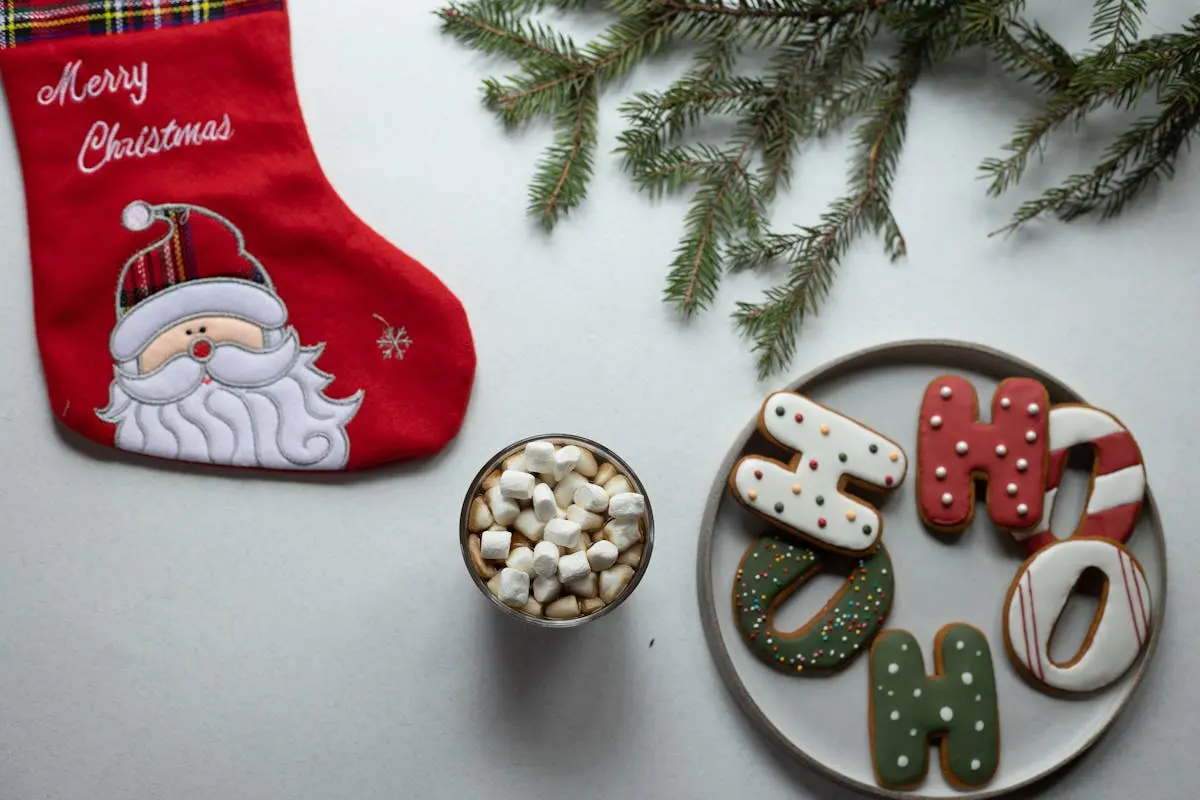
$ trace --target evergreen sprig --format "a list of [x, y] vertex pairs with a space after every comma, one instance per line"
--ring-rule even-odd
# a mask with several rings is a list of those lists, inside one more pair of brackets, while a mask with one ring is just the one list
[[[632, 94], [620, 108], [627, 125], [616, 148], [629, 175], [649, 195], [688, 192], [690, 199], [679, 244], [669, 268], [664, 297], [688, 317], [711, 307], [724, 273], [782, 264], [787, 272], [756, 302], [737, 303], [734, 324], [751, 341], [761, 378], [786, 368], [793, 358], [803, 321], [820, 309], [853, 242], [874, 233], [892, 260], [905, 254], [905, 240], [889, 205], [914, 87], [927, 70], [967, 49], [985, 50], [1012, 79], [1032, 86], [1044, 98], [1036, 112], [1018, 123], [1001, 157], [984, 160], [980, 168], [991, 195], [1000, 195], [1020, 182], [1055, 130], [1079, 128], [1101, 107], [1129, 111], [1154, 103], [1108, 146], [1097, 165], [1019, 206], [1005, 232], [1046, 216], [1068, 221], [1084, 215], [1115, 216], [1155, 181], [1171, 177], [1179, 157], [1200, 129], [1200, 13], [1177, 31], [1139, 37], [1146, 0], [1094, 0], [1088, 50], [1072, 54], [1026, 13], [1024, 0], [478, 0], [452, 3], [438, 12], [445, 32], [472, 48], [516, 64], [513, 75], [483, 81], [484, 102], [510, 128], [546, 119], [555, 139], [538, 162], [530, 187], [528, 213], [549, 229], [585, 200], [596, 152], [599, 98], [633, 69], [675, 43], [696, 51], [687, 71], [663, 90]], [[852, 153], [847, 191], [814, 223], [780, 233], [768, 224], [772, 203], [792, 182], [804, 144], [852, 125]], [[613, 18], [599, 38], [581, 45], [543, 20], [542, 11], [566, 14], [601, 9]], [[713, 141], [706, 123], [716, 117], [729, 121], [732, 132], [724, 141]], [[765, 54], [762, 68], [745, 69], [746, 55]], [[894, 49], [884, 60], [867, 57], [880, 46]]]

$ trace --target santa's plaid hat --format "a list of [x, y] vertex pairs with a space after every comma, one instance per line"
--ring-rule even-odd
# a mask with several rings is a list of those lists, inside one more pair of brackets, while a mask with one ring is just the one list
[[202, 316], [232, 316], [272, 330], [286, 323], [287, 312], [262, 264], [246, 251], [242, 233], [228, 220], [206, 209], [183, 204], [152, 205], [139, 200], [127, 206], [122, 213], [122, 226], [133, 232], [145, 231], [160, 221], [170, 227], [162, 238], [137, 253], [126, 263], [119, 278], [116, 299], [117, 322], [109, 347], [118, 363], [136, 358], [157, 335], [185, 320]]

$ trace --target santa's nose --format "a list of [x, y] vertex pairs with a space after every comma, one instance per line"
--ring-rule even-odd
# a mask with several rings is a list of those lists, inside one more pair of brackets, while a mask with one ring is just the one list
[[200, 361], [206, 361], [212, 356], [213, 346], [211, 342], [205, 338], [198, 338], [193, 341], [190, 346], [190, 353], [193, 358]]

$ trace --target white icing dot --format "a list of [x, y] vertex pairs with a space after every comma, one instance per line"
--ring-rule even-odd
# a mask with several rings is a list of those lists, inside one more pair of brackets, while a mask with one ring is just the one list
[[941, 427], [943, 422], [942, 417], [938, 415], [933, 415], [930, 420], [930, 424], [932, 428], [937, 429]]
[[907, 756], [902, 755], [897, 758], [897, 765], [900, 767], [907, 767], [909, 763], [909, 760]]
[[936, 479], [943, 480], [946, 478], [948, 473], [946, 468], [943, 466], [939, 466], [935, 471]]
[[915, 689], [914, 688], [913, 694], [914, 698], [919, 698], [922, 694], [922, 690], [919, 688]]
[[966, 685], [971, 685], [973, 682], [973, 675], [969, 672], [964, 672], [961, 677], [962, 682]]
[[944, 493], [941, 498], [942, 504], [945, 506], [950, 506], [953, 502], [953, 495], [949, 493]]
[[1027, 409], [1029, 416], [1035, 416], [1039, 412], [1040, 408], [1037, 403], [1032, 403], [1028, 405]]
[[1031, 430], [1027, 432], [1025, 437], [1027, 442], [1032, 443], [1037, 442], [1037, 435], [1035, 431]]
[[896, 674], [899, 670], [899, 665], [893, 662], [889, 664], [887, 669], [889, 674]]
[[984, 721], [977, 721], [974, 727], [976, 731], [982, 731], [984, 728]]
[[884, 689], [885, 688], [881, 685], [878, 685], [877, 688], [879, 691], [883, 691]]
[[1018, 493], [1018, 488], [1017, 484], [1013, 483], [1009, 483], [1006, 488], [1007, 492], [1010, 496], [1014, 496]]
[[982, 651], [976, 651], [975, 655], [978, 657], [981, 657], [982, 655]]
[[892, 690], [888, 690], [887, 694], [889, 697], [894, 696], [894, 691]]
[[964, 649], [965, 645], [965, 643], [961, 640], [960, 640], [956, 642], [956, 650], [960, 650]]
[[1025, 472], [1028, 467], [1028, 461], [1022, 458], [1017, 461], [1017, 468], [1019, 472]]
[[918, 735], [918, 730], [915, 728], [911, 729], [910, 728], [909, 734], [914, 737]]
[[1008, 451], [1006, 446], [1002, 444], [996, 446], [995, 452], [998, 457], [1002, 457], [1006, 456]]
[[982, 700], [982, 696], [979, 694], [978, 693], [975, 697], [975, 701], [978, 702], [980, 702]]
[[906, 651], [909, 649], [908, 648], [907, 644], [902, 644], [901, 647], [902, 651]]
[[960, 455], [966, 455], [968, 452], [968, 446], [967, 442], [963, 441], [959, 441], [956, 445], [956, 452]]
[[1023, 503], [1018, 505], [1016, 510], [1019, 516], [1023, 517], [1028, 514], [1028, 506]]
[[1007, 397], [1003, 397], [1000, 401], [1001, 408], [1005, 409], [1009, 409], [1011, 406], [1011, 400]]
[[970, 765], [972, 770], [979, 770], [981, 766], [981, 763], [979, 759], [973, 759]]
[[894, 721], [899, 719], [900, 716], [899, 711], [895, 710], [890, 713], [890, 719]]
[[949, 399], [952, 395], [952, 389], [948, 386], [943, 386], [940, 391], [941, 397], [945, 399]]
[[945, 706], [940, 709], [939, 715], [942, 720], [946, 722], [952, 721], [954, 715], [952, 710], [949, 706]]

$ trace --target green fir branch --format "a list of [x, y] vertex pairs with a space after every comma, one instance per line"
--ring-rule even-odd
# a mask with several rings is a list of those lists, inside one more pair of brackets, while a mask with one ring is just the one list
[[[1021, 0], [476, 0], [450, 3], [438, 12], [444, 32], [467, 46], [515, 65], [509, 75], [483, 81], [483, 100], [506, 127], [518, 127], [539, 119], [550, 122], [554, 139], [539, 161], [530, 185], [528, 213], [549, 229], [584, 201], [596, 154], [599, 99], [638, 66], [677, 43], [693, 49], [690, 66], [666, 88], [636, 92], [619, 106], [625, 125], [615, 148], [633, 182], [650, 196], [690, 192], [681, 238], [669, 268], [663, 296], [687, 318], [711, 306], [724, 273], [783, 263], [787, 272], [755, 302], [737, 304], [734, 325], [751, 340], [761, 377], [786, 368], [794, 356], [804, 320], [820, 309], [852, 245], [864, 234], [877, 233], [891, 259], [903, 255], [907, 246], [890, 204], [914, 84], [922, 72], [968, 51], [984, 52], [1012, 79], [1038, 90], [1039, 107], [1018, 123], [1000, 155], [981, 164], [989, 195], [1000, 195], [1021, 181], [1056, 131], [1080, 129], [1100, 109], [1142, 113], [1110, 145], [1096, 165], [1018, 207], [1006, 232], [1042, 216], [1069, 221], [1084, 215], [1114, 217], [1157, 181], [1171, 178], [1179, 158], [1200, 130], [1200, 13], [1175, 30], [1138, 38], [1146, 0], [1096, 0], [1089, 26], [1090, 50], [1072, 54], [1030, 16]], [[813, 225], [769, 232], [767, 220], [776, 197], [790, 188], [806, 142], [854, 124], [849, 188]], [[600, 36], [579, 45], [536, 14], [549, 9], [565, 14], [604, 10], [613, 20]], [[874, 47], [903, 43], [897, 55], [881, 64], [867, 59]], [[707, 122], [732, 122], [733, 135], [714, 143]]]

